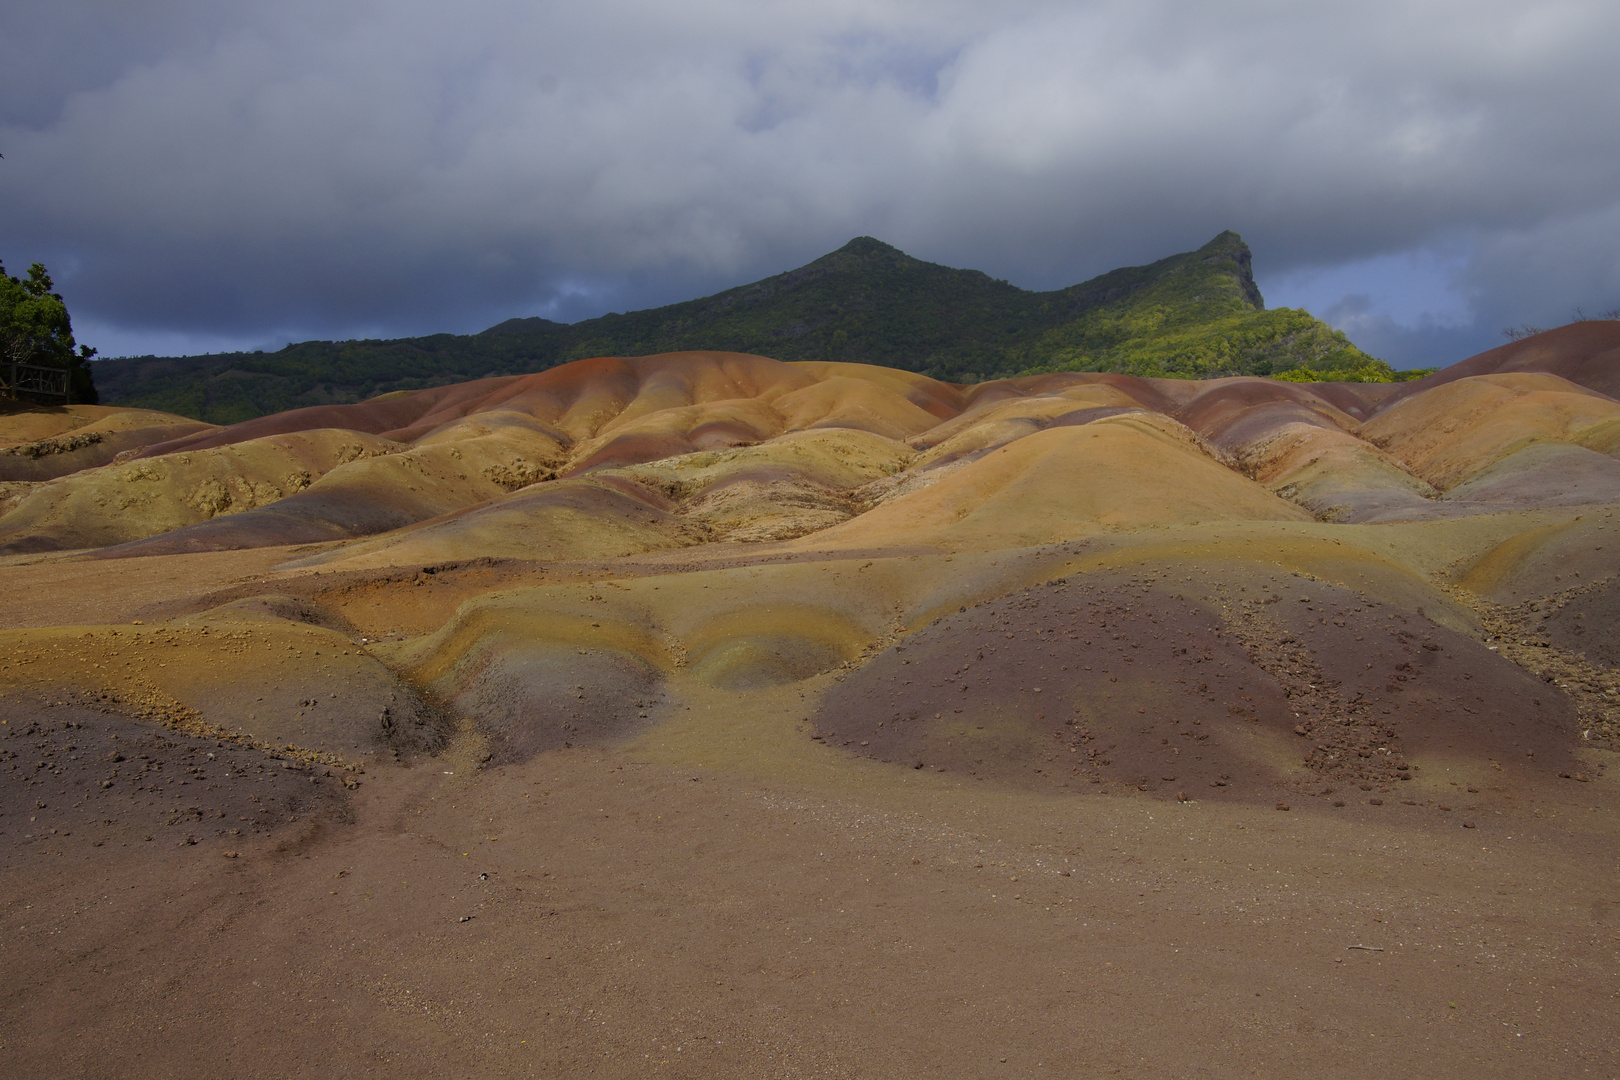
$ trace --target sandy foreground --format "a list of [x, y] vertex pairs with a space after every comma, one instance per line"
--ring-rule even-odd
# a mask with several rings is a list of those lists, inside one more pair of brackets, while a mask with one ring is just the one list
[[[112, 826], [57, 817], [59, 831], [20, 839], [10, 826], [0, 892], [6, 924], [0, 1062], [11, 1076], [1176, 1076], [1612, 1076], [1620, 1066], [1613, 1021], [1620, 919], [1613, 785], [1601, 780], [1537, 811], [1439, 811], [1429, 806], [1272, 808], [1118, 795], [1046, 798], [913, 771], [910, 776], [825, 749], [789, 770], [770, 767], [797, 727], [787, 695], [757, 694], [748, 716], [699, 716], [758, 746], [754, 761], [693, 765], [690, 742], [655, 734], [621, 750], [567, 749], [465, 776], [466, 754], [368, 769], [352, 791], [312, 770], [296, 782], [322, 791], [295, 820], [258, 835], [216, 836], [125, 803]], [[250, 774], [233, 788], [275, 786]]]

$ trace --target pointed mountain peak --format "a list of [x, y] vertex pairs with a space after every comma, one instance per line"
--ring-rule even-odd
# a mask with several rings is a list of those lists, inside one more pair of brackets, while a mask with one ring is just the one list
[[1231, 230], [1224, 230], [1195, 253], [1204, 263], [1218, 265], [1224, 262], [1230, 263], [1228, 269], [1237, 283], [1246, 301], [1257, 310], [1264, 310], [1265, 306], [1263, 298], [1252, 275], [1252, 252], [1239, 234]]
[[894, 255], [906, 255], [900, 249], [869, 236], [857, 236], [833, 254], [852, 254], [866, 256], [875, 254]]

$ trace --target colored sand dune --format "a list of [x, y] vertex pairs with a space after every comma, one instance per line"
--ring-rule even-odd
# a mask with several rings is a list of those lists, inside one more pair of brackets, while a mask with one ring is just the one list
[[[688, 694], [801, 686], [810, 722], [844, 753], [1002, 782], [1239, 798], [1409, 784], [1423, 756], [1514, 762], [1501, 784], [1532, 782], [1511, 747], [1543, 772], [1574, 771], [1575, 730], [1605, 745], [1618, 733], [1612, 683], [1614, 508], [1620, 497], [1620, 403], [1608, 395], [1620, 333], [1612, 324], [1575, 324], [1405, 384], [1293, 383], [1246, 377], [1200, 382], [1093, 373], [1046, 374], [962, 386], [888, 368], [710, 352], [586, 360], [545, 371], [286, 412], [219, 429], [153, 413], [90, 408], [8, 416], [0, 542], [14, 580], [82, 565], [180, 568], [208, 553], [255, 552], [261, 576], [231, 583], [208, 575], [166, 601], [112, 595], [56, 625], [117, 624], [138, 613], [246, 635], [175, 638], [176, 671], [144, 669], [142, 685], [218, 729], [338, 753], [414, 753], [460, 727], [484, 734], [500, 762], [566, 744], [642, 739], [685, 709]], [[324, 727], [289, 725], [260, 689], [337, 676], [271, 675], [245, 660], [226, 669], [205, 660], [220, 643], [319, 633], [370, 690], [331, 703]], [[1498, 603], [1539, 603], [1568, 663], [1588, 674], [1585, 696], [1541, 691], [1513, 649], [1491, 648]], [[130, 644], [92, 635], [47, 671], [17, 662], [5, 677], [114, 701], [132, 690], [111, 657]], [[19, 656], [57, 631], [40, 616], [6, 632]]]
[[8, 915], [0, 1056], [15, 1076], [1277, 1075], [1609, 1075], [1616, 1063], [1610, 1002], [1620, 706], [1620, 325], [1584, 323], [1521, 341], [1406, 384], [1164, 379], [1075, 371], [959, 384], [892, 368], [717, 351], [615, 357], [211, 425], [153, 411], [85, 406], [0, 412], [0, 901]]

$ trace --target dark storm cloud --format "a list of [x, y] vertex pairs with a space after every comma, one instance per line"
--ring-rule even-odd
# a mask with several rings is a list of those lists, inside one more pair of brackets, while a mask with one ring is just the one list
[[[0, 48], [0, 252], [13, 266], [42, 257], [56, 269], [88, 339], [137, 348], [475, 328], [519, 312], [569, 318], [679, 299], [798, 264], [865, 232], [919, 255], [1045, 288], [1196, 245], [1228, 226], [1249, 238], [1271, 299], [1289, 299], [1336, 265], [1373, 267], [1366, 307], [1342, 317], [1405, 350], [1522, 321], [1560, 321], [1571, 306], [1615, 307], [1620, 286], [1620, 82], [1609, 75], [1620, 16], [1612, 4], [1440, 3], [784, 3], [616, 1], [587, 5], [334, 0], [231, 6], [177, 1], [147, 4], [60, 3], [11, 18]], [[1464, 253], [1403, 288], [1433, 293], [1438, 317], [1379, 300], [1378, 257], [1431, 250]]]

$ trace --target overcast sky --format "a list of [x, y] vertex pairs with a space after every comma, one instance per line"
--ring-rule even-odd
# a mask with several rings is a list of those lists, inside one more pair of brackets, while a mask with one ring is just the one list
[[290, 340], [473, 331], [517, 314], [574, 319], [690, 298], [800, 265], [864, 233], [931, 261], [981, 269], [1028, 288], [1052, 288], [1198, 246], [1226, 227], [1245, 235], [1269, 306], [1305, 306], [1399, 366], [1451, 362], [1500, 342], [1504, 324], [1555, 325], [1620, 305], [1620, 3], [1482, 0], [973, 3], [948, 0], [596, 0], [591, 4], [514, 0], [257, 0], [55, 0], [7, 6], [0, 45], [0, 255], [11, 273], [44, 260], [70, 304], [79, 338], [111, 355], [280, 346]]

